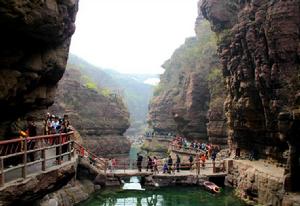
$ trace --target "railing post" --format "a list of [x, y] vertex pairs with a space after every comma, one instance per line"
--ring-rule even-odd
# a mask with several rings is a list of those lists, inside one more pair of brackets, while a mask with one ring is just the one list
[[42, 152], [41, 156], [42, 154], [42, 160], [43, 158], [42, 165], [42, 171], [46, 171], [46, 153], [45, 149], [46, 148], [42, 149], [41, 153]]
[[27, 138], [24, 138], [22, 139], [23, 143], [23, 151], [24, 149], [23, 154], [24, 152], [23, 157], [23, 162], [22, 173], [22, 177], [25, 179], [27, 175], [27, 169], [26, 171], [27, 163]]
[[104, 166], [104, 174], [106, 175], [107, 174], [107, 170], [108, 166], [107, 161], [105, 159]]
[[68, 153], [69, 151], [68, 156], [68, 161], [71, 161], [72, 153], [71, 155], [72, 147], [71, 148], [72, 141], [69, 141], [68, 146]]
[[125, 172], [125, 164], [126, 164], [125, 160], [123, 161], [124, 165], [124, 174]]
[[213, 169], [213, 173], [216, 173], [215, 161], [213, 159], [212, 163]]
[[3, 186], [5, 181], [4, 176], [5, 178], [4, 169], [4, 164], [3, 157], [0, 157], [0, 173], [1, 171], [0, 178], [0, 186], [2, 187]]
[[59, 139], [58, 143], [60, 144], [58, 144], [59, 150], [59, 154], [58, 165], [62, 164], [61, 163], [61, 159], [62, 149], [62, 136], [60, 132]]

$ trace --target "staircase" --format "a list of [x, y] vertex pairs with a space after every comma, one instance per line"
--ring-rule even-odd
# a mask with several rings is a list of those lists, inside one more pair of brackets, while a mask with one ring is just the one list
[[86, 162], [88, 162], [90, 166], [97, 170], [101, 174], [106, 174], [108, 166], [108, 160], [105, 158], [99, 157], [83, 146], [77, 142], [74, 142], [74, 148], [79, 155], [79, 158], [86, 160]]

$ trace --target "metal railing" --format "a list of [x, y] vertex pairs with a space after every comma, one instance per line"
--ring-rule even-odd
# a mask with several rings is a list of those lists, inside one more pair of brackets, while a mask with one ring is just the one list
[[206, 152], [205, 150], [197, 148], [186, 147], [176, 144], [170, 144], [171, 150], [177, 152], [182, 153], [193, 154], [202, 153], [200, 154], [205, 154]]
[[107, 173], [106, 172], [108, 165], [108, 159], [100, 157], [99, 157], [86, 148], [84, 147], [80, 144], [76, 142], [74, 142], [74, 148], [79, 155], [80, 158], [83, 158], [87, 160], [90, 164], [95, 166], [101, 172]]
[[[178, 165], [180, 170], [185, 171], [190, 171], [190, 174], [196, 173], [195, 174], [200, 173], [201, 170], [204, 170], [209, 173], [214, 174], [218, 173], [225, 172], [225, 161], [207, 161], [204, 163], [201, 161], [193, 161], [192, 163], [188, 162], [182, 162]], [[138, 170], [137, 164], [136, 160], [131, 159], [129, 160], [121, 160], [116, 163], [116, 164], [112, 166], [114, 168], [105, 168], [110, 172], [126, 173], [127, 171]], [[149, 171], [149, 173], [156, 173], [154, 170], [154, 165], [148, 165], [148, 161], [143, 161], [141, 166], [143, 171]], [[163, 168], [165, 163], [165, 160], [163, 160], [159, 159], [157, 165], [157, 169], [159, 173], [163, 172]], [[172, 163], [171, 167], [167, 163], [168, 167], [168, 172], [172, 171], [172, 172], [176, 171], [177, 167], [177, 163]]]
[[[40, 173], [47, 170], [49, 168], [57, 165], [61, 165], [64, 160], [64, 157], [68, 157], [66, 161], [70, 161], [74, 154], [74, 150], [73, 145], [74, 141], [71, 138], [73, 131], [68, 133], [64, 133], [31, 137], [11, 139], [11, 140], [0, 141], [0, 186], [4, 186], [4, 184], [17, 179], [21, 178], [25, 179], [28, 175], [28, 173]], [[55, 164], [51, 163], [51, 161], [55, 160]], [[17, 174], [21, 171], [21, 175]]]

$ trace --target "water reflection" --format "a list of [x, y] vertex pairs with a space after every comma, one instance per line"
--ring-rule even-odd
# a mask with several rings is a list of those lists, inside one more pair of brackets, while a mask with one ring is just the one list
[[140, 183], [140, 179], [139, 181], [138, 177], [133, 176], [135, 177], [131, 177], [129, 183], [124, 183], [123, 190], [146, 190], [142, 188]]
[[144, 191], [133, 191], [107, 190], [103, 192], [96, 195], [89, 200], [79, 205], [82, 206], [145, 206], [208, 206], [240, 206], [245, 205], [238, 200], [238, 199], [234, 197], [232, 190], [228, 189], [223, 190], [220, 194], [214, 195], [203, 190], [198, 187], [170, 187], [166, 188], [154, 189], [155, 190], [148, 189]]
[[[160, 195], [152, 195], [152, 196], [144, 198], [140, 197], [134, 198], [135, 197], [127, 198], [121, 198], [117, 200], [114, 204], [111, 204], [111, 205], [118, 206], [154, 206], [163, 205], [163, 197]], [[111, 203], [106, 204], [110, 206]]]

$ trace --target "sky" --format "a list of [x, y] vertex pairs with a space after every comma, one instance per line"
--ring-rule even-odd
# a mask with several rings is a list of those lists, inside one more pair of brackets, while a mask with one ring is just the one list
[[150, 73], [155, 74], [164, 72], [161, 66], [166, 60], [170, 58], [175, 49], [184, 43], [185, 38], [195, 35], [194, 26], [197, 15], [197, 0], [79, 0], [79, 10], [76, 20], [76, 31], [72, 38], [70, 52], [75, 54], [96, 66], [113, 69], [123, 73]]

